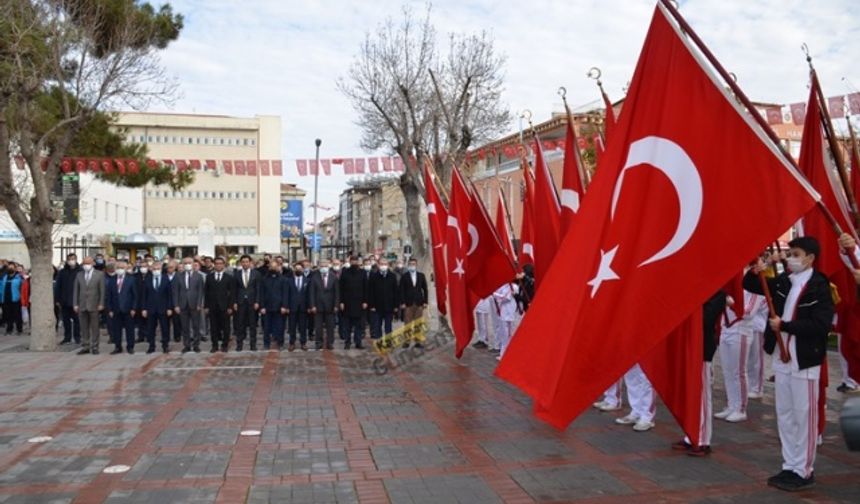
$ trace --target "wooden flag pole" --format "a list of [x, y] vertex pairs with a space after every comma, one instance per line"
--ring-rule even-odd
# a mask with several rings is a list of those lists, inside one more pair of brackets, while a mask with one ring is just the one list
[[[778, 317], [774, 306], [773, 299], [768, 283], [763, 271], [758, 273], [759, 280], [768, 306], [770, 317]], [[786, 347], [784, 342], [780, 334], [775, 334], [776, 340], [779, 348], [780, 360], [785, 363], [790, 362], [791, 358], [789, 351]]]
[[568, 103], [566, 99], [566, 88], [562, 86], [558, 88], [558, 93], [561, 97], [563, 101], [567, 119], [568, 127], [570, 127], [573, 134], [574, 145], [570, 146], [573, 150], [575, 157], [578, 174], [583, 190], [586, 189], [585, 170], [579, 147], [576, 142], [577, 137], [575, 132], [572, 114], [571, 114]]

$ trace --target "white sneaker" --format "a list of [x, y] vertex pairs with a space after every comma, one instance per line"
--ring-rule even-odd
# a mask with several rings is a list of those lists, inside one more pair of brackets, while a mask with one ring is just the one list
[[637, 421], [633, 427], [633, 430], [639, 432], [644, 432], [652, 429], [656, 424], [652, 421]]
[[604, 402], [600, 407], [599, 405], [598, 409], [603, 412], [608, 412], [617, 411], [622, 409], [622, 405], [613, 405], [606, 402]]
[[593, 407], [597, 409], [603, 409], [601, 408], [605, 406], [608, 404], [604, 401], [598, 401], [593, 403]]
[[728, 417], [732, 412], [732, 411], [727, 408], [715, 414], [714, 415], [715, 418], [720, 419], [724, 419]]
[[638, 423], [638, 417], [631, 413], [631, 414], [615, 419], [615, 423], [622, 425], [632, 425]]
[[751, 399], [762, 399], [763, 397], [763, 393], [759, 392], [749, 392], [748, 394], [748, 398]]
[[724, 419], [728, 422], [732, 422], [733, 423], [745, 421], [747, 420], [747, 416], [745, 413], [737, 412], [733, 412]]

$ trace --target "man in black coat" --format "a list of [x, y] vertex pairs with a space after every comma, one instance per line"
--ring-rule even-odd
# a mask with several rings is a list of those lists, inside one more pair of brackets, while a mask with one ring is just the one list
[[55, 286], [55, 302], [61, 313], [63, 326], [64, 336], [61, 345], [71, 343], [73, 339], [76, 344], [80, 344], [81, 340], [79, 321], [77, 314], [74, 311], [73, 293], [75, 280], [81, 269], [77, 262], [77, 257], [75, 253], [69, 253], [66, 258], [66, 262], [62, 269], [58, 271]]
[[309, 289], [309, 276], [304, 274], [304, 268], [302, 262], [297, 262], [294, 267], [293, 273], [292, 277], [287, 278], [288, 285], [290, 290], [289, 295], [289, 343], [288, 350], [293, 352], [297, 339], [299, 342], [302, 350], [307, 350], [307, 341], [308, 333], [307, 329]]
[[234, 318], [234, 327], [236, 339], [236, 351], [242, 351], [245, 338], [249, 335], [250, 350], [257, 351], [256, 331], [257, 323], [257, 312], [259, 308], [259, 302], [260, 276], [258, 271], [252, 267], [250, 255], [243, 255], [240, 260], [240, 268], [234, 269], [234, 274], [236, 289], [236, 302], [233, 308], [235, 313]]
[[[407, 267], [400, 277], [399, 285], [401, 309], [404, 315], [403, 319], [406, 324], [422, 317], [428, 302], [428, 289], [425, 275], [416, 269], [418, 265], [416, 259], [410, 258], [408, 262]], [[407, 347], [409, 343], [404, 341], [403, 346]], [[420, 342], [415, 345], [421, 347]]]
[[235, 299], [235, 279], [225, 271], [225, 258], [218, 256], [214, 262], [214, 270], [207, 275], [205, 286], [205, 306], [209, 317], [212, 347], [210, 351], [214, 353], [219, 349], [223, 352], [228, 352], [230, 328], [229, 320], [233, 312], [233, 306]]
[[332, 351], [334, 340], [335, 317], [339, 304], [340, 290], [335, 273], [331, 271], [329, 261], [324, 259], [320, 263], [319, 271], [310, 278], [309, 309], [313, 317], [315, 325], [315, 345], [317, 350], [324, 348]]
[[[808, 236], [792, 240], [789, 244], [788, 271], [766, 282], [773, 299], [775, 314], [771, 314], [765, 333], [765, 351], [772, 355], [779, 343], [780, 349], [774, 356], [772, 363], [775, 379], [775, 406], [783, 459], [782, 471], [768, 480], [768, 485], [787, 491], [797, 491], [814, 486], [813, 465], [817, 446], [819, 405], [819, 384], [822, 363], [826, 357], [827, 338], [832, 326], [834, 307], [828, 278], [813, 268], [815, 259], [820, 255], [820, 246], [816, 239]], [[758, 274], [766, 269], [764, 261], [760, 260], [745, 276], [743, 282], [744, 289], [757, 294], [765, 294]]]
[[383, 258], [379, 260], [378, 271], [372, 274], [369, 281], [368, 307], [372, 326], [371, 335], [374, 340], [382, 337], [384, 326], [384, 334], [392, 333], [392, 324], [394, 313], [400, 307], [399, 297], [399, 288], [395, 274], [389, 270], [388, 260]]
[[288, 283], [289, 279], [282, 275], [280, 264], [276, 261], [270, 261], [267, 275], [261, 279], [259, 301], [260, 313], [263, 318], [263, 345], [265, 350], [269, 350], [274, 339], [279, 351], [283, 350], [284, 342], [285, 320], [289, 310], [289, 297], [290, 291]]
[[356, 349], [362, 349], [363, 329], [363, 318], [367, 305], [367, 283], [364, 270], [360, 269], [358, 257], [353, 255], [349, 259], [350, 266], [341, 272], [340, 281], [340, 301], [341, 323], [346, 324], [344, 348], [349, 349], [354, 342]]

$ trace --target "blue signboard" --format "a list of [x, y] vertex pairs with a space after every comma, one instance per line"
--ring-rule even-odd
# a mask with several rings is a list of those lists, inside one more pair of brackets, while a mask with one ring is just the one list
[[311, 233], [306, 233], [306, 237], [308, 245], [314, 252], [319, 252], [321, 247], [322, 237], [319, 233], [315, 234]]
[[280, 219], [281, 235], [281, 239], [298, 238], [302, 237], [303, 215], [303, 206], [301, 200], [287, 200], [281, 202]]

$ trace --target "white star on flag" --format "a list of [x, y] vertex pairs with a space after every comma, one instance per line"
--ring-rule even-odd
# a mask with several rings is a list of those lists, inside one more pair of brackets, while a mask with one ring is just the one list
[[611, 280], [617, 280], [621, 278], [611, 269], [611, 264], [619, 247], [617, 246], [607, 252], [601, 251], [601, 258], [597, 273], [595, 277], [586, 284], [592, 286], [591, 297], [593, 298], [603, 282]]
[[452, 272], [453, 274], [457, 274], [462, 278], [465, 273], [463, 266], [464, 260], [462, 259], [455, 259], [456, 263], [456, 267], [455, 268]]

